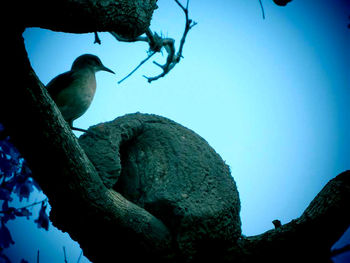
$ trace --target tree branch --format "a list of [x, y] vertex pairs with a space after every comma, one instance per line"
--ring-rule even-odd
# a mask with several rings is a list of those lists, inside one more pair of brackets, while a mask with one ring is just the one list
[[73, 33], [85, 33], [101, 31], [107, 32], [112, 31], [117, 32], [121, 36], [129, 38], [134, 38], [144, 33], [149, 26], [153, 12], [157, 7], [156, 0], [142, 1], [144, 0], [87, 0], [83, 1], [77, 0], [53, 0], [49, 1], [41, 0], [34, 0], [32, 1], [22, 1], [19, 3], [15, 1], [9, 1], [5, 3], [4, 10], [13, 10], [17, 17], [16, 24], [22, 27], [39, 27], [57, 31]]
[[265, 13], [263, 5], [261, 0], [259, 0], [260, 8], [261, 6], [262, 16], [264, 20], [265, 18]]
[[[67, 231], [73, 239], [78, 241], [89, 259], [95, 262], [108, 262], [116, 257], [121, 261], [131, 261], [174, 262], [174, 258], [179, 262], [191, 261], [195, 255], [198, 260], [211, 260], [218, 262], [328, 262], [331, 255], [330, 248], [349, 226], [350, 218], [348, 207], [350, 200], [350, 172], [346, 171], [329, 182], [315, 198], [299, 218], [260, 235], [249, 237], [240, 236], [239, 202], [238, 193], [231, 191], [230, 184], [219, 180], [203, 181], [208, 179], [208, 170], [227, 172], [226, 166], [220, 162], [215, 161], [216, 165], [210, 165], [197, 159], [204, 150], [200, 147], [196, 148], [198, 155], [191, 153], [190, 164], [186, 163], [187, 159], [177, 157], [174, 165], [183, 169], [182, 179], [190, 181], [176, 180], [189, 193], [175, 192], [175, 201], [184, 202], [190, 209], [194, 203], [199, 207], [199, 214], [195, 216], [186, 209], [178, 210], [162, 196], [158, 202], [149, 204], [153, 214], [141, 206], [128, 200], [101, 179], [100, 174], [80, 146], [64, 119], [30, 65], [21, 35], [25, 25], [45, 25], [45, 28], [58, 29], [69, 28], [70, 17], [65, 21], [66, 25], [62, 26], [63, 22], [51, 20], [44, 14], [45, 23], [36, 23], [36, 19], [26, 15], [30, 22], [7, 32], [4, 50], [12, 50], [11, 57], [5, 57], [3, 62], [6, 66], [3, 81], [12, 84], [1, 90], [0, 103], [0, 122], [4, 124], [13, 142], [27, 160], [33, 172], [33, 176], [49, 199], [52, 209], [50, 217], [54, 224], [63, 231]], [[171, 39], [162, 39], [161, 43], [168, 53], [166, 65], [155, 63], [167, 73], [182, 57], [182, 47], [175, 55], [175, 49]], [[236, 200], [228, 211], [210, 203], [213, 197], [218, 197], [224, 207], [225, 202], [232, 202], [231, 198], [223, 198], [217, 186], [228, 187], [227, 192], [232, 194]], [[160, 142], [161, 146], [165, 142], [182, 144], [193, 132], [187, 131], [185, 137], [183, 131]], [[96, 30], [96, 25], [81, 25], [86, 18], [79, 16], [82, 20], [72, 25], [73, 31]], [[154, 49], [158, 49], [158, 35], [144, 29], [149, 43]], [[193, 23], [188, 17], [188, 1], [186, 7], [180, 6], [186, 16], [186, 25], [182, 43]], [[163, 156], [172, 154], [176, 157], [185, 155], [174, 154], [170, 150], [159, 155], [165, 170], [171, 162]], [[192, 184], [193, 177], [188, 177], [187, 170], [194, 169], [194, 173], [204, 182]], [[126, 29], [125, 24], [116, 30], [107, 22], [100, 27], [119, 33]], [[180, 228], [168, 230], [179, 217], [186, 218]], [[148, 130], [147, 136], [156, 136], [160, 123], [149, 122], [155, 124], [156, 130]], [[204, 170], [198, 174], [192, 160], [196, 160]], [[230, 216], [235, 219], [236, 225], [227, 223], [219, 225]], [[192, 193], [196, 190], [198, 194], [198, 202], [188, 202], [189, 198], [196, 198]], [[109, 144], [113, 135], [104, 137], [101, 143]], [[116, 1], [90, 1], [86, 5], [91, 3], [108, 4]], [[83, 1], [60, 1], [65, 5], [71, 2], [79, 6]], [[207, 211], [200, 213], [209, 207], [214, 217], [207, 217]], [[152, 149], [158, 145], [147, 142], [143, 145]], [[69, 14], [82, 14], [87, 10], [79, 11], [73, 9]], [[187, 234], [180, 237], [191, 237], [190, 243], [186, 238], [178, 239], [181, 231]], [[136, 39], [135, 30], [128, 35], [128, 39]], [[49, 3], [42, 1], [34, 1], [33, 6], [40, 2], [47, 8]], [[100, 124], [101, 136], [104, 135], [104, 125]], [[215, 238], [208, 240], [207, 232], [211, 233]], [[174, 257], [181, 250], [184, 257]], [[130, 153], [142, 156], [143, 151]], [[231, 176], [224, 176], [225, 180], [233, 180]], [[159, 187], [164, 187], [162, 181], [158, 180]], [[175, 125], [171, 124], [168, 130], [172, 131]], [[188, 145], [197, 145], [189, 140]], [[145, 169], [136, 167], [142, 173]], [[161, 171], [162, 177], [168, 173]], [[195, 138], [196, 142], [205, 140]], [[162, 170], [154, 164], [156, 170]], [[175, 216], [169, 217], [169, 211]], [[235, 235], [227, 234], [231, 230]], [[207, 200], [209, 205], [202, 205]], [[163, 208], [166, 213], [159, 213]]]
[[[40, 204], [41, 204], [48, 201], [48, 199], [46, 198], [41, 201], [38, 201], [22, 207], [18, 208], [14, 208], [15, 210], [19, 210], [34, 206]], [[0, 213], [4, 213], [3, 214], [13, 211], [12, 209], [10, 210], [0, 210]], [[11, 208], [13, 208], [12, 206]]]
[[333, 257], [339, 255], [343, 253], [348, 252], [350, 251], [350, 244], [348, 244], [342, 247], [337, 249], [333, 249], [331, 252], [331, 257]]
[[68, 262], [66, 254], [65, 246], [63, 246], [64, 260], [65, 263], [69, 263]]
[[241, 262], [308, 262], [329, 262], [331, 255], [331, 247], [337, 241], [350, 225], [350, 216], [348, 212], [348, 208], [350, 201], [350, 170], [342, 173], [327, 183], [326, 185], [310, 204], [301, 217], [277, 228], [256, 236], [246, 237], [240, 239], [235, 249], [230, 251], [232, 254], [227, 262], [238, 258], [245, 259]]
[[[119, 194], [105, 187], [95, 169], [79, 145], [76, 138], [70, 129], [44, 87], [33, 71], [28, 60], [25, 50], [21, 32], [10, 32], [8, 36], [7, 42], [12, 44], [13, 56], [4, 62], [11, 68], [15, 65], [16, 71], [8, 70], [6, 78], [12, 81], [11, 88], [3, 89], [0, 98], [0, 120], [9, 132], [11, 139], [28, 162], [33, 172], [33, 178], [37, 181], [49, 200], [51, 207], [50, 219], [59, 229], [69, 232], [72, 238], [78, 241], [88, 257], [95, 262], [106, 262], [114, 256], [115, 245], [119, 245], [122, 258], [124, 250], [129, 258], [161, 258], [171, 250], [171, 235], [162, 222], [142, 208], [130, 202]], [[9, 101], [13, 102], [10, 106], [17, 110], [12, 112], [7, 106]], [[129, 255], [131, 248], [137, 249], [138, 253]], [[112, 237], [114, 242], [111, 242], [107, 237]], [[21, 114], [16, 113], [22, 108]]]
[[148, 77], [144, 76], [148, 81], [150, 83], [153, 81], [165, 76], [167, 74], [174, 68], [176, 64], [180, 62], [180, 60], [183, 56], [182, 55], [184, 44], [188, 33], [190, 29], [196, 25], [197, 23], [189, 19], [189, 14], [188, 16], [189, 11], [188, 8], [189, 4], [189, 0], [187, 0], [186, 7], [184, 7], [178, 0], [174, 0], [183, 11], [185, 15], [185, 29], [183, 35], [181, 39], [178, 53], [175, 56], [175, 53], [174, 40], [168, 38], [164, 39], [163, 44], [168, 54], [166, 65], [160, 66], [163, 70], [163, 72], [157, 76], [153, 77]]
[[141, 61], [139, 65], [132, 71], [129, 74], [119, 81], [118, 80], [118, 84], [119, 84], [129, 77], [146, 62], [155, 54], [157, 53], [153, 51], [148, 55], [148, 57]]
[[[110, 32], [118, 41], [129, 42], [143, 41], [149, 43], [149, 51], [153, 57], [154, 52], [160, 52], [163, 46], [168, 54], [166, 62], [164, 65], [162, 65], [154, 61], [153, 63], [161, 68], [163, 71], [162, 73], [154, 77], [150, 77], [144, 76], [150, 84], [153, 81], [165, 76], [171, 71], [180, 60], [183, 56], [182, 55], [183, 49], [187, 35], [190, 29], [196, 25], [197, 23], [191, 20], [188, 15], [189, 11], [188, 8], [189, 4], [189, 0], [187, 0], [186, 7], [184, 7], [178, 0], [174, 0], [177, 4], [183, 11], [185, 15], [185, 29], [181, 39], [178, 52], [175, 54], [176, 51], [175, 46], [175, 40], [171, 38], [163, 38], [156, 33], [153, 33], [149, 28], [145, 31], [146, 37], [125, 38], [120, 36], [117, 32]], [[120, 83], [126, 79], [130, 76], [145, 62], [151, 57], [149, 56], [139, 64], [134, 70], [121, 80], [117, 83]]]

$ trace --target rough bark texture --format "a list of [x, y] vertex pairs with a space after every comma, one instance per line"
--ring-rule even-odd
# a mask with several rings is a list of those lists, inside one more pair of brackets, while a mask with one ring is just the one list
[[[106, 188], [102, 182], [95, 169], [83, 151], [42, 84], [31, 69], [20, 34], [8, 35], [16, 51], [12, 60], [17, 62], [16, 74], [9, 72], [7, 76], [14, 84], [10, 89], [2, 89], [0, 105], [1, 109], [0, 122], [4, 124], [16, 146], [28, 161], [33, 172], [33, 176], [40, 185], [47, 196], [52, 207], [51, 219], [58, 228], [69, 233], [73, 238], [82, 237], [79, 241], [86, 255], [95, 262], [106, 262], [115, 255], [115, 245], [122, 249], [118, 256], [123, 257], [129, 250], [123, 248], [134, 248], [139, 254], [132, 253], [127, 255], [130, 259], [151, 257], [157, 259], [169, 254], [171, 239], [170, 233], [163, 223], [145, 210], [128, 201], [119, 194]], [[17, 112], [21, 109], [21, 115]], [[109, 241], [112, 237], [114, 242]]]
[[45, 28], [56, 31], [60, 31], [74, 33], [84, 33], [98, 31], [113, 31], [124, 37], [133, 38], [145, 32], [150, 25], [153, 12], [157, 7], [156, 0], [49, 0], [34, 0], [30, 1], [22, 1], [20, 4], [16, 1], [6, 1], [4, 10], [12, 10], [16, 17], [16, 24], [22, 27], [38, 27]]
[[[42, 12], [51, 12], [43, 1], [32, 1], [27, 10], [30, 14], [24, 14], [23, 24], [6, 32], [4, 64], [6, 65], [0, 99], [0, 122], [4, 124], [14, 143], [27, 160], [33, 172], [33, 176], [48, 197], [52, 208], [51, 219], [58, 228], [68, 232], [82, 247], [85, 255], [93, 262], [131, 262], [152, 260], [152, 262], [198, 262], [203, 260], [217, 262], [328, 262], [330, 246], [337, 240], [350, 224], [348, 209], [350, 201], [350, 171], [345, 172], [330, 181], [316, 197], [300, 218], [260, 235], [251, 237], [240, 236], [239, 205], [238, 193], [227, 167], [205, 141], [187, 129], [169, 120], [151, 115], [130, 115], [109, 123], [98, 125], [90, 129], [96, 135], [80, 138], [89, 156], [88, 158], [44, 87], [31, 68], [21, 35], [25, 26], [40, 26], [51, 29], [83, 32], [115, 28], [131, 36], [140, 31], [137, 9], [129, 7], [131, 2], [148, 5], [142, 10], [152, 10], [152, 1], [99, 1], [101, 6], [79, 8], [98, 1], [71, 1], [49, 2], [64, 7], [68, 18], [43, 16], [42, 20], [34, 17], [40, 4], [47, 9]], [[110, 16], [99, 17], [106, 3], [125, 5], [125, 17], [114, 18]], [[94, 145], [97, 152], [108, 148], [105, 160], [99, 160], [87, 149], [90, 142], [102, 145]], [[85, 19], [95, 16], [96, 24], [75, 22], [72, 17]], [[96, 13], [91, 14], [91, 8], [96, 8]], [[128, 27], [136, 29], [126, 33]], [[150, 20], [152, 14], [146, 14]]]
[[108, 188], [112, 188], [134, 203], [144, 208], [164, 222], [172, 234], [176, 248], [179, 252], [183, 262], [196, 259], [198, 252], [210, 248], [212, 252], [238, 239], [241, 234], [241, 225], [239, 215], [240, 203], [236, 186], [228, 167], [214, 150], [208, 145], [206, 141], [193, 132], [174, 122], [156, 115], [138, 114], [131, 114], [117, 119], [111, 122], [99, 124], [88, 130], [92, 133], [80, 137], [79, 142], [96, 168]]

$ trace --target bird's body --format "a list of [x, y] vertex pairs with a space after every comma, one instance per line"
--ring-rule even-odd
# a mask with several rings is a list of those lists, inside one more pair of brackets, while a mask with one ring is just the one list
[[49, 93], [61, 112], [64, 118], [72, 128], [73, 121], [83, 115], [89, 107], [95, 94], [96, 88], [96, 83], [95, 72], [102, 70], [115, 73], [103, 65], [98, 57], [89, 54], [85, 54], [77, 58], [73, 63], [72, 68], [70, 71], [60, 74], [49, 82], [46, 87]]

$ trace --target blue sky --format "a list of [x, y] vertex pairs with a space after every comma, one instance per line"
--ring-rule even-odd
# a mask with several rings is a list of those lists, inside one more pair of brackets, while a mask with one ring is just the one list
[[[272, 1], [263, 1], [266, 17], [263, 21], [258, 1], [231, 0], [207, 1], [191, 0], [190, 5], [190, 17], [198, 23], [189, 33], [183, 52], [184, 59], [164, 78], [149, 84], [142, 75], [153, 76], [159, 74], [159, 68], [149, 62], [121, 84], [116, 84], [146, 57], [147, 45], [143, 43], [120, 43], [107, 33], [99, 33], [103, 45], [93, 44], [94, 34], [68, 34], [35, 28], [27, 29], [24, 34], [26, 46], [32, 65], [42, 82], [46, 84], [55, 76], [70, 69], [72, 61], [84, 52], [98, 55], [104, 64], [118, 74], [114, 75], [104, 72], [97, 73], [97, 93], [89, 110], [73, 125], [83, 128], [137, 111], [165, 116], [193, 130], [205, 139], [222, 157], [230, 167], [237, 184], [242, 205], [241, 214], [244, 235], [255, 235], [271, 229], [273, 220], [278, 219], [285, 223], [301, 215], [310, 202], [328, 181], [341, 172], [350, 168], [350, 48], [350, 31], [347, 27], [350, 13], [349, 0], [316, 0], [294, 1], [284, 8], [274, 5]], [[42, 262], [63, 262], [62, 246], [66, 246], [68, 255], [75, 263], [80, 253], [79, 247], [53, 227], [49, 232], [38, 230], [31, 221], [18, 223], [13, 222], [12, 229], [17, 232], [16, 245], [9, 251], [17, 263], [22, 256], [34, 263], [37, 249], [41, 251]], [[175, 39], [179, 43], [184, 27], [184, 16], [173, 0], [158, 0], [159, 9], [154, 13], [151, 29]], [[20, 240], [25, 230], [34, 238], [30, 245]], [[158, 55], [153, 58], [162, 64], [165, 60], [165, 56]], [[84, 258], [80, 263], [89, 262]]]

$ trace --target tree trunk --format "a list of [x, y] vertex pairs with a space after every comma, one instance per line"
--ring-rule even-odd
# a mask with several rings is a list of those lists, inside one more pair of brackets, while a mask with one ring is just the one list
[[[130, 37], [142, 34], [149, 25], [156, 1], [92, 1], [66, 0], [62, 1], [33, 1], [26, 4], [20, 23], [6, 34], [5, 50], [11, 50], [11, 57], [4, 57], [5, 71], [3, 85], [0, 98], [0, 122], [4, 124], [12, 140], [28, 162], [33, 172], [33, 176], [48, 197], [52, 210], [50, 218], [58, 228], [69, 233], [82, 247], [85, 255], [93, 262], [151, 260], [155, 262], [197, 262], [211, 259], [216, 262], [255, 262], [265, 260], [271, 262], [308, 262], [317, 260], [325, 262], [329, 259], [330, 247], [349, 226], [350, 218], [347, 212], [350, 196], [350, 171], [345, 172], [330, 181], [305, 211], [301, 217], [283, 226], [254, 237], [242, 237], [240, 228], [238, 192], [226, 166], [218, 155], [198, 135], [173, 122], [159, 117], [137, 114], [118, 119], [114, 122], [98, 125], [91, 129], [94, 133], [80, 138], [85, 151], [81, 147], [52, 100], [30, 65], [21, 35], [26, 26], [37, 26], [69, 32], [115, 31], [119, 34]], [[107, 143], [109, 156], [102, 162], [88, 150]], [[152, 134], [161, 134], [160, 141]], [[56, 10], [62, 10], [58, 17]]]

